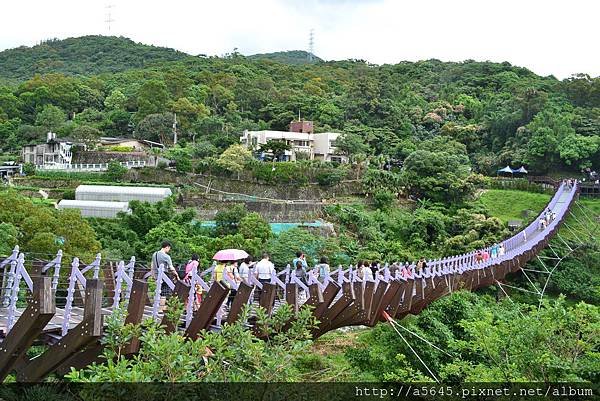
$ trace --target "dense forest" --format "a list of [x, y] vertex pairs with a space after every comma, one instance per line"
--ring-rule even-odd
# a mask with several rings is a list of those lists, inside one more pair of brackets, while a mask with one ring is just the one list
[[[218, 153], [236, 141], [241, 130], [255, 128], [286, 129], [290, 121], [298, 115], [315, 121], [317, 131], [335, 130], [346, 133], [343, 149], [350, 155], [376, 155], [403, 160], [413, 153], [420, 142], [437, 138], [462, 144], [475, 170], [487, 173], [507, 164], [527, 166], [535, 172], [543, 173], [549, 170], [576, 170], [598, 164], [599, 159], [600, 79], [581, 75], [561, 81], [551, 77], [540, 77], [528, 70], [505, 63], [477, 62], [448, 63], [435, 60], [378, 66], [355, 60], [293, 65], [262, 59], [247, 58], [235, 52], [220, 58], [187, 57], [175, 51], [139, 45], [123, 38], [86, 37], [46, 43], [30, 49], [20, 48], [0, 53], [0, 78], [6, 82], [0, 89], [0, 142], [4, 151], [17, 151], [22, 144], [43, 138], [45, 131], [54, 130], [60, 135], [86, 140], [100, 135], [115, 136], [133, 135], [144, 138], [169, 141], [174, 112], [178, 119], [183, 143], [193, 141], [200, 153]], [[423, 149], [413, 158], [428, 158], [444, 163], [444, 155]], [[59, 65], [43, 68], [44, 60], [56, 60]], [[68, 55], [61, 56], [61, 49], [70, 49]], [[45, 53], [57, 54], [55, 59]]]

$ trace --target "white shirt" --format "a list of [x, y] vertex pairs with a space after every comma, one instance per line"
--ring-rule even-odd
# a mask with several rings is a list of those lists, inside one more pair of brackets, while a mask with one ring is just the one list
[[249, 266], [247, 263], [243, 262], [242, 262], [239, 268], [239, 273], [240, 277], [244, 279], [248, 279], [249, 273]]
[[271, 262], [267, 259], [262, 259], [262, 260], [257, 263], [256, 262], [255, 269], [258, 275], [258, 279], [270, 279], [272, 273], [275, 273], [275, 269], [273, 263]]

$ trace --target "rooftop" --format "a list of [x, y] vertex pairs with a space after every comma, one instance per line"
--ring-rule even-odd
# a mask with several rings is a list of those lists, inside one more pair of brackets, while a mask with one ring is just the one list
[[165, 197], [169, 196], [173, 193], [170, 188], [157, 187], [117, 186], [91, 185], [81, 185], [76, 188], [76, 192], [111, 194], [131, 194], [146, 195], [165, 196]]
[[76, 208], [91, 208], [106, 209], [127, 210], [129, 206], [128, 207], [128, 202], [97, 201], [79, 200], [66, 200], [62, 199], [58, 204], [59, 207]]

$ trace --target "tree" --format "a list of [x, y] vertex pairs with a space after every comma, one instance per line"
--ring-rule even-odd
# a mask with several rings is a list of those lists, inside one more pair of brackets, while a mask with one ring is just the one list
[[101, 131], [93, 127], [86, 125], [80, 125], [75, 128], [72, 133], [71, 136], [73, 140], [86, 144], [89, 149], [98, 141], [102, 134]]
[[557, 149], [562, 160], [569, 166], [578, 163], [578, 168], [583, 169], [587, 167], [592, 167], [592, 163], [590, 159], [597, 153], [600, 147], [600, 136], [586, 136], [575, 134], [571, 134], [567, 136], [558, 144]]
[[37, 114], [36, 119], [36, 125], [41, 127], [48, 131], [53, 132], [57, 131], [61, 127], [62, 127], [66, 120], [66, 115], [60, 108], [49, 104], [44, 106], [42, 110]]
[[427, 197], [435, 201], [450, 202], [463, 201], [473, 194], [474, 186], [467, 181], [470, 169], [468, 158], [463, 154], [452, 154], [444, 151], [434, 152], [426, 150], [417, 150], [409, 155], [404, 163], [403, 174], [410, 191], [419, 197]]
[[264, 242], [270, 239], [272, 235], [271, 228], [268, 222], [259, 214], [255, 212], [253, 212], [246, 215], [240, 220], [239, 225], [239, 233], [246, 238], [257, 238]]
[[290, 151], [293, 147], [285, 141], [279, 140], [268, 140], [267, 143], [260, 146], [260, 150], [264, 152], [271, 152], [276, 159], [280, 161], [283, 160], [286, 151]]
[[174, 204], [171, 198], [157, 203], [151, 204], [146, 202], [132, 201], [129, 203], [132, 213], [121, 216], [125, 227], [137, 233], [139, 237], [143, 237], [153, 228], [164, 222], [171, 220], [175, 214]]
[[166, 151], [165, 156], [175, 161], [175, 166], [177, 171], [181, 173], [188, 173], [193, 170], [192, 161], [192, 153], [193, 151], [191, 147], [182, 147], [178, 145]]
[[243, 171], [247, 163], [252, 159], [252, 155], [250, 151], [245, 147], [238, 144], [234, 144], [229, 147], [221, 154], [217, 160], [217, 164], [222, 168], [228, 171], [237, 174], [239, 180], [239, 173]]
[[194, 104], [189, 98], [183, 97], [173, 102], [169, 110], [177, 115], [178, 125], [182, 131], [187, 133], [199, 118], [200, 119], [207, 117], [210, 113], [208, 108], [204, 104], [200, 103]]
[[[250, 316], [250, 307], [245, 307], [236, 323], [224, 325], [219, 332], [206, 331], [195, 340], [186, 339], [181, 331], [168, 332], [158, 322], [149, 320], [141, 325], [125, 325], [125, 313], [116, 313], [108, 317], [106, 342], [103, 352], [104, 363], [94, 364], [79, 371], [68, 373], [68, 380], [76, 382], [139, 381], [142, 377], [149, 381], [174, 383], [193, 382], [275, 382], [290, 382], [298, 379], [296, 364], [308, 351], [311, 344], [310, 333], [317, 325], [310, 308], [302, 308], [296, 315], [289, 305], [284, 304], [269, 315], [262, 307], [256, 310], [256, 332], [247, 328], [245, 323]], [[174, 296], [168, 303], [166, 316], [172, 324], [181, 317], [184, 307]], [[138, 355], [134, 358], [123, 356], [123, 350], [133, 336], [139, 336], [140, 346]], [[94, 399], [102, 398], [103, 390], [90, 386], [89, 398]], [[161, 388], [148, 387], [146, 394], [153, 398], [162, 394]], [[179, 393], [176, 388], [170, 395], [175, 398], [185, 398], [186, 391]], [[256, 341], [257, 332], [264, 340]], [[257, 398], [251, 392], [248, 398]]]
[[172, 142], [174, 117], [172, 113], [163, 113], [159, 114], [149, 114], [139, 123], [135, 131], [135, 138], [144, 139], [164, 143], [168, 143]]
[[18, 245], [18, 237], [19, 233], [16, 227], [12, 224], [2, 222], [4, 223], [0, 223], [0, 255], [9, 255], [12, 251], [15, 246]]
[[109, 161], [106, 173], [107, 177], [114, 181], [121, 181], [127, 172], [129, 170], [124, 166], [122, 166], [120, 162], [114, 160], [110, 162]]
[[337, 138], [335, 142], [335, 146], [338, 150], [342, 151], [345, 155], [350, 156], [358, 154], [368, 154], [370, 149], [361, 136], [357, 133], [349, 132], [341, 135]]
[[[215, 217], [216, 231], [217, 235], [222, 236], [236, 234], [239, 230], [241, 222], [247, 214], [247, 211], [244, 205], [237, 204], [227, 210], [223, 210], [218, 212]], [[247, 220], [246, 225], [251, 224]], [[246, 237], [249, 238], [255, 238], [253, 237]]]
[[136, 121], [141, 121], [147, 116], [153, 114], [160, 114], [166, 112], [170, 96], [169, 95], [166, 84], [162, 81], [156, 80], [148, 80], [143, 83], [137, 94], [137, 104], [138, 110], [136, 114]]
[[[569, 137], [574, 137], [575, 131], [572, 126], [573, 114], [563, 111], [556, 107], [550, 107], [545, 109], [536, 115], [531, 123], [526, 126], [527, 130], [531, 133], [527, 146], [526, 153], [526, 160], [535, 168], [542, 171], [547, 170], [549, 167], [556, 166], [560, 159], [560, 155], [559, 144]], [[571, 161], [572, 152], [565, 151], [569, 161]], [[569, 147], [566, 145], [565, 150]]]
[[104, 101], [104, 105], [106, 109], [111, 111], [116, 110], [123, 110], [125, 107], [125, 105], [127, 98], [120, 90], [116, 89], [111, 92], [109, 96], [106, 97]]

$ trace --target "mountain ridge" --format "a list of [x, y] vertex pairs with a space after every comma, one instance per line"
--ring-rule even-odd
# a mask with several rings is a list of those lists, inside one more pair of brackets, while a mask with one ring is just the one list
[[[30, 78], [37, 74], [58, 73], [77, 76], [90, 76], [105, 73], [114, 73], [169, 62], [178, 61], [188, 58], [203, 57], [189, 54], [172, 48], [149, 45], [123, 37], [95, 35], [80, 36], [63, 39], [49, 39], [33, 46], [21, 46], [0, 52], [0, 78], [16, 81], [22, 81]], [[255, 60], [268, 60], [285, 64], [298, 65], [324, 61], [314, 55], [314, 61], [310, 61], [308, 52], [297, 50], [248, 55], [247, 58]]]

